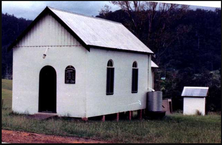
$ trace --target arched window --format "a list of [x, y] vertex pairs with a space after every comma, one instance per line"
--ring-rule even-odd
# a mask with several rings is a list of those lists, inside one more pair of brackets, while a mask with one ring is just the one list
[[112, 60], [109, 60], [107, 64], [107, 74], [106, 89], [106, 94], [109, 95], [113, 95], [114, 91], [114, 65]]
[[138, 91], [138, 70], [137, 63], [138, 62], [134, 61], [132, 67], [132, 93], [137, 93]]
[[137, 68], [137, 63], [138, 62], [134, 61], [132, 66], [133, 68]]
[[113, 67], [113, 61], [111, 60], [109, 60], [107, 64], [107, 67]]
[[65, 84], [75, 84], [75, 78], [76, 72], [74, 67], [70, 65], [66, 67], [65, 72]]

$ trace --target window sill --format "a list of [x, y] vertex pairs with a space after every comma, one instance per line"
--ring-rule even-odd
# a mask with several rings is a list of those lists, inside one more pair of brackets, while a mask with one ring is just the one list
[[139, 93], [137, 91], [135, 92], [130, 92], [133, 93]]

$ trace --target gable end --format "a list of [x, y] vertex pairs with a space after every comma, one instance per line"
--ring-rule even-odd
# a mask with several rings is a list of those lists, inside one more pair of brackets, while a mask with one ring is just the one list
[[8, 48], [8, 52], [9, 51], [15, 46], [16, 46], [21, 39], [34, 27], [39, 20], [48, 14], [50, 15], [64, 27], [78, 42], [89, 51], [90, 51], [90, 47], [86, 45], [80, 37], [78, 37], [78, 35], [69, 28], [62, 20], [47, 7], [36, 17], [36, 18], [23, 32], [18, 38], [14, 41], [13, 42]]

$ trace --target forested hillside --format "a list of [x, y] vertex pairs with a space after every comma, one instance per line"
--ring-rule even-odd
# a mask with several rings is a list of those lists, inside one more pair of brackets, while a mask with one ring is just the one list
[[[113, 12], [109, 11], [102, 11], [98, 17], [120, 22], [139, 38], [142, 42], [148, 46], [155, 54], [152, 59], [160, 67], [156, 70], [155, 77], [155, 90], [159, 90], [163, 91], [163, 98], [172, 98], [173, 102], [173, 109], [175, 110], [182, 109], [182, 100], [181, 93], [184, 86], [206, 86], [210, 87], [209, 91], [209, 95], [207, 98], [207, 110], [212, 111], [221, 111], [221, 9], [217, 9], [214, 11], [182, 9], [173, 8], [171, 11], [153, 11], [149, 10], [139, 11], [127, 11], [124, 9]], [[13, 16], [6, 14], [2, 14], [2, 78], [10, 78], [11, 74], [12, 58], [12, 51], [7, 52], [7, 48], [14, 39], [32, 22], [21, 18], [19, 19]]]
[[7, 51], [7, 47], [23, 32], [32, 21], [21, 18], [16, 18], [15, 16], [11, 15], [7, 14], [2, 14], [2, 78], [6, 78], [10, 79], [12, 74], [12, 51]]

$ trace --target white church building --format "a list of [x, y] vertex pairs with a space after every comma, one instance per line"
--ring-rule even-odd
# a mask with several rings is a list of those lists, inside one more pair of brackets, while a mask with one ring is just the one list
[[146, 100], [147, 92], [152, 90], [153, 83], [151, 65], [151, 55], [154, 53], [136, 37], [125, 27], [120, 23], [114, 22], [99, 18], [85, 16], [55, 9], [54, 8], [46, 7], [29, 26], [8, 48], [13, 51], [13, 88], [12, 111], [23, 114], [35, 114], [41, 112], [55, 113], [59, 116], [67, 116], [81, 118], [86, 118], [122, 112], [140, 110], [146, 108]]

